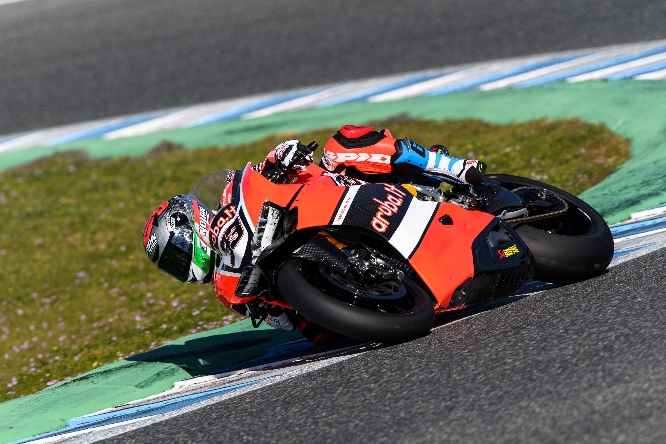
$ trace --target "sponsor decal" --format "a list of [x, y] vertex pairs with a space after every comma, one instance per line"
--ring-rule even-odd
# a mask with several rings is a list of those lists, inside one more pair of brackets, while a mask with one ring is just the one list
[[155, 251], [155, 247], [157, 246], [157, 238], [155, 234], [153, 233], [148, 241], [145, 249], [147, 254], [151, 259], [152, 260], [153, 259], [153, 255]]
[[196, 231], [197, 231], [204, 241], [208, 241], [208, 233], [210, 218], [210, 214], [204, 206], [199, 206], [198, 200], [191, 200], [191, 217], [194, 221]]
[[364, 184], [365, 182], [359, 179], [356, 179], [342, 174], [328, 173], [325, 172], [324, 175], [330, 177], [336, 185], [341, 186], [351, 186], [355, 185]]
[[398, 212], [404, 201], [406, 194], [393, 185], [388, 184], [383, 187], [387, 192], [386, 198], [382, 201], [376, 198], [371, 199], [379, 204], [376, 214], [371, 221], [371, 225], [374, 230], [383, 234], [390, 226], [390, 220], [385, 219], [394, 215]]
[[412, 196], [399, 185], [389, 184], [365, 184], [348, 187], [339, 201], [335, 211], [330, 220], [330, 225], [342, 225], [355, 226], [370, 229], [389, 239], [400, 226], [412, 200]]
[[340, 163], [366, 162], [380, 164], [390, 164], [391, 156], [387, 154], [369, 153], [352, 153], [348, 152], [340, 153], [326, 152], [326, 160], [324, 160], [324, 164], [333, 162]]
[[497, 252], [501, 260], [509, 257], [520, 252], [516, 244], [513, 245], [505, 249], [498, 249]]
[[338, 225], [342, 223], [345, 218], [353, 200], [355, 195], [347, 195], [344, 199], [337, 214], [334, 219], [333, 224]]
[[199, 218], [198, 223], [200, 231], [204, 231], [208, 229], [209, 218], [209, 214], [204, 207], [199, 207]]
[[233, 205], [228, 205], [219, 210], [211, 222], [210, 227], [210, 239], [211, 245], [218, 245], [218, 237], [222, 228], [236, 215], [237, 211], [236, 207]]
[[240, 240], [244, 234], [244, 230], [240, 218], [236, 218], [227, 225], [222, 233], [218, 237], [218, 246], [219, 250], [228, 253], [232, 253], [236, 248]]
[[199, 221], [200, 229], [205, 230], [208, 228], [209, 217], [208, 213], [203, 207], [199, 207]]
[[[233, 189], [232, 184], [232, 180], [228, 180], [228, 185], [224, 188], [220, 201], [220, 205], [223, 207], [231, 203], [233, 195], [232, 193]], [[232, 175], [232, 173], [229, 174]]]

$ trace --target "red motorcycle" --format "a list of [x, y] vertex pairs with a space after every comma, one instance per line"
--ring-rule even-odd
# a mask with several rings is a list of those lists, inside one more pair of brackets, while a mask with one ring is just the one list
[[[533, 277], [553, 283], [571, 283], [603, 273], [613, 256], [613, 238], [602, 217], [585, 202], [555, 187], [526, 178], [504, 175], [490, 176], [483, 184], [473, 187], [454, 182], [448, 191], [416, 184], [371, 184], [339, 186], [312, 162], [305, 167], [313, 179], [302, 185], [286, 183], [286, 173], [278, 171], [271, 182], [247, 165], [243, 170], [213, 172], [199, 181], [189, 192], [211, 208], [218, 208], [217, 228], [224, 226], [229, 256], [211, 258], [215, 266], [213, 283], [218, 299], [227, 305], [244, 304], [256, 311], [253, 320], [257, 326], [266, 307], [278, 306], [301, 315], [330, 330], [356, 338], [376, 342], [403, 342], [428, 334], [436, 314], [502, 297], [517, 290]], [[230, 203], [221, 209], [219, 201], [223, 189]], [[314, 142], [303, 149], [303, 159], [317, 147]]]

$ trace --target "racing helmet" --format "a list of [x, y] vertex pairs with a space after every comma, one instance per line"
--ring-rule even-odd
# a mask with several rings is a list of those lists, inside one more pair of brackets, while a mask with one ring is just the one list
[[212, 274], [211, 269], [211, 250], [199, 239], [191, 221], [193, 196], [178, 195], [163, 203], [151, 214], [144, 228], [143, 241], [144, 249], [149, 258], [160, 270], [182, 282], [195, 283], [205, 283], [210, 282]]

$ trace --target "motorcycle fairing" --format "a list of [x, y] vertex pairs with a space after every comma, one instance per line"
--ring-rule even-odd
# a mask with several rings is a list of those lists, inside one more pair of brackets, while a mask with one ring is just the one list
[[[247, 229], [247, 235], [254, 234], [263, 203], [270, 201], [283, 208], [298, 211], [297, 230], [330, 226], [348, 226], [373, 232], [385, 238], [411, 265], [436, 298], [435, 308], [445, 308], [449, 306], [453, 292], [464, 282], [475, 275], [475, 269], [472, 248], [473, 241], [496, 219], [490, 214], [467, 210], [455, 204], [431, 202], [418, 200], [404, 187], [391, 184], [374, 184], [339, 186], [327, 176], [312, 179], [307, 184], [273, 184], [247, 165], [242, 174], [240, 192], [234, 194], [233, 202], [239, 207], [238, 214]], [[247, 302], [234, 295], [242, 267], [251, 263], [250, 237], [248, 242], [233, 253], [241, 260], [239, 268], [228, 263], [216, 268], [214, 280], [218, 297], [226, 305]]]
[[[331, 226], [349, 226], [375, 232], [386, 239], [412, 266], [437, 298], [436, 308], [446, 308], [454, 291], [461, 283], [473, 276], [475, 271], [472, 249], [472, 244], [478, 235], [495, 220], [494, 216], [480, 212], [466, 210], [455, 204], [421, 201], [412, 196], [406, 188], [397, 185], [385, 184], [358, 185], [333, 189], [329, 186], [314, 183], [304, 185], [291, 207], [298, 207], [298, 229]], [[446, 216], [452, 223], [443, 224], [437, 221]]]
[[438, 207], [439, 203], [421, 201], [413, 197], [405, 188], [391, 184], [374, 184], [348, 187], [341, 199], [335, 212], [329, 223], [331, 225], [352, 225], [370, 229], [386, 238], [393, 247], [400, 252], [403, 257], [409, 259], [419, 244]]
[[[226, 188], [223, 194], [224, 204], [234, 205], [236, 209], [236, 215], [224, 225], [229, 224], [229, 229], [224, 229], [227, 234], [231, 228], [236, 227], [237, 232], [243, 231], [241, 237], [228, 244], [231, 254], [225, 256], [224, 260], [218, 259], [213, 279], [217, 297], [226, 306], [245, 303], [253, 298], [240, 298], [235, 295], [242, 269], [251, 264], [252, 252], [251, 244], [254, 238], [256, 228], [261, 210], [265, 202], [269, 201], [283, 208], [287, 208], [303, 186], [299, 183], [293, 184], [276, 184], [266, 179], [248, 163], [244, 169], [234, 173], [232, 186]], [[344, 191], [345, 187], [339, 187], [328, 177], [323, 176], [314, 179], [322, 170], [315, 165], [309, 165], [304, 180], [311, 180], [319, 185], [327, 187], [324, 195], [333, 197], [324, 201], [335, 207], [340, 196]], [[304, 220], [308, 220], [309, 216], [305, 215]], [[214, 219], [211, 227], [216, 223]]]
[[249, 217], [249, 221], [253, 227], [257, 226], [259, 216], [263, 205], [265, 201], [270, 201], [281, 207], [286, 208], [293, 197], [303, 185], [299, 184], [276, 184], [266, 179], [258, 172], [252, 169], [249, 162], [243, 171], [240, 187], [242, 194], [241, 199]]
[[448, 307], [458, 307], [482, 302], [504, 296], [520, 288], [533, 276], [535, 268], [526, 244], [510, 226], [500, 219], [496, 219], [494, 223], [489, 224], [477, 237], [472, 244], [475, 272], [473, 278], [468, 279], [455, 289]]
[[[435, 295], [437, 302], [435, 309], [449, 307], [450, 301], [454, 291], [465, 281], [475, 276], [475, 266], [472, 247], [474, 241], [485, 228], [494, 223], [495, 219], [492, 215], [480, 212], [466, 210], [454, 204], [446, 203], [440, 203], [418, 246], [410, 258], [410, 263]], [[446, 222], [440, 222], [440, 218]]]

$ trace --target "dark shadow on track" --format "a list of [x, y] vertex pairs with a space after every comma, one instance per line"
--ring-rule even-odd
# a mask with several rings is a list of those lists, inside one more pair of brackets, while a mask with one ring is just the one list
[[127, 358], [126, 361], [171, 364], [176, 365], [194, 377], [218, 372], [217, 370], [243, 364], [258, 358], [267, 356], [272, 348], [301, 338], [300, 332], [286, 332], [270, 329], [253, 329], [248, 331], [213, 335], [195, 338], [186, 341], [182, 344], [169, 344], [147, 352]]

